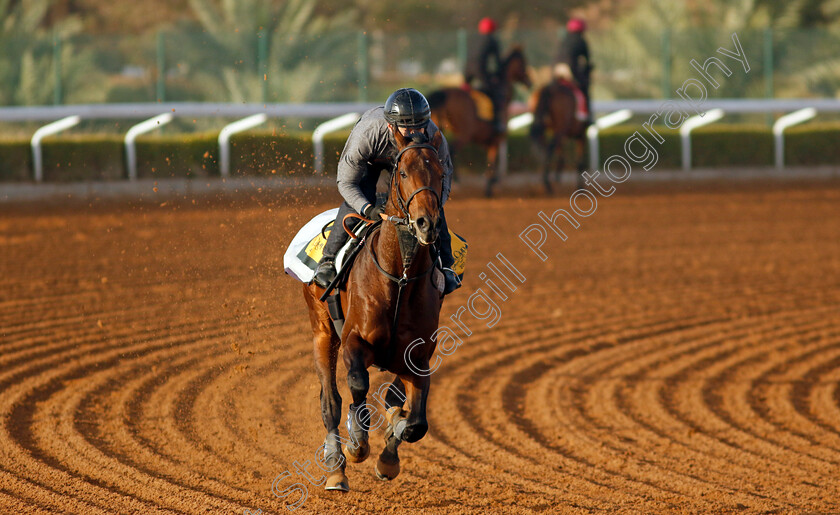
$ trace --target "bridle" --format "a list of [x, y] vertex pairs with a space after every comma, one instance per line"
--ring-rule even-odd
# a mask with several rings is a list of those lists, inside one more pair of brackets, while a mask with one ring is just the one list
[[395, 208], [405, 216], [401, 218], [392, 216], [388, 220], [397, 225], [403, 225], [407, 226], [412, 235], [416, 238], [415, 227], [414, 221], [411, 220], [409, 209], [410, 204], [417, 194], [423, 191], [430, 191], [434, 195], [439, 210], [441, 206], [441, 201], [440, 194], [430, 186], [423, 186], [412, 192], [407, 201], [403, 200], [400, 189], [395, 183], [398, 172], [402, 175], [399, 171], [400, 160], [404, 153], [411, 149], [431, 149], [437, 158], [438, 152], [437, 148], [427, 143], [413, 143], [401, 149], [396, 156], [391, 179], [391, 190], [396, 189], [396, 200], [392, 197], [391, 201]]
[[[398, 186], [395, 182], [401, 158], [406, 151], [413, 149], [431, 149], [437, 158], [438, 152], [435, 147], [427, 143], [413, 143], [401, 149], [396, 156], [391, 179], [391, 191], [395, 190], [396, 202], [392, 197], [391, 202], [404, 217], [389, 216], [387, 220], [397, 226], [398, 239], [403, 262], [403, 272], [401, 277], [389, 273], [380, 265], [372, 246], [367, 247], [374, 263], [379, 271], [398, 286], [391, 336], [392, 341], [396, 334], [402, 294], [405, 286], [428, 275], [434, 268], [438, 258], [433, 258], [430, 266], [425, 271], [410, 277], [406, 274], [415, 254], [418, 240], [415, 231], [415, 226], [411, 218], [409, 210], [410, 203], [420, 192], [428, 190], [432, 192], [437, 202], [438, 210], [441, 206], [440, 193], [428, 186], [423, 186], [412, 192], [407, 201], [403, 199]], [[408, 231], [399, 229], [400, 225], [408, 226]], [[409, 245], [407, 239], [414, 240], [414, 245]], [[404, 237], [405, 232], [409, 232], [410, 236]], [[389, 349], [393, 350], [393, 345], [389, 345]]]

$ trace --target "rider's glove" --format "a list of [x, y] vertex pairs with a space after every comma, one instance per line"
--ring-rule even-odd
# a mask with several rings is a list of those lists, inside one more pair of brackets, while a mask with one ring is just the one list
[[366, 218], [370, 220], [377, 221], [381, 218], [380, 214], [384, 213], [386, 207], [382, 206], [377, 206], [370, 203], [364, 210], [363, 214]]

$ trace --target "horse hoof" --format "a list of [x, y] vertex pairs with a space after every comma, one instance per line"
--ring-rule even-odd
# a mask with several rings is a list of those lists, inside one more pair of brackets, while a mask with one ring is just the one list
[[342, 471], [338, 471], [329, 476], [326, 483], [325, 490], [334, 491], [349, 492], [349, 482], [346, 476]]
[[388, 481], [392, 480], [398, 476], [400, 471], [400, 467], [399, 462], [393, 464], [389, 464], [384, 462], [380, 459], [377, 463], [375, 470], [377, 478], [384, 481]]
[[362, 463], [369, 457], [370, 453], [370, 446], [367, 440], [360, 442], [358, 447], [354, 448], [348, 445], [346, 448], [348, 455], [346, 458], [348, 462], [355, 463]]

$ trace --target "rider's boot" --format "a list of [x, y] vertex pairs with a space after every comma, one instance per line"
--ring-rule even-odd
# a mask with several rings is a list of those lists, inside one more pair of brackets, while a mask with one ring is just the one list
[[329, 256], [325, 254], [319, 264], [315, 272], [314, 279], [315, 283], [319, 285], [320, 287], [325, 288], [334, 280], [337, 274], [335, 264], [335, 256]]
[[455, 261], [452, 253], [451, 242], [451, 236], [449, 233], [444, 214], [442, 212], [442, 224], [440, 236], [440, 260], [444, 277], [444, 289], [443, 294], [447, 295], [460, 288], [461, 282], [457, 274], [451, 269]]

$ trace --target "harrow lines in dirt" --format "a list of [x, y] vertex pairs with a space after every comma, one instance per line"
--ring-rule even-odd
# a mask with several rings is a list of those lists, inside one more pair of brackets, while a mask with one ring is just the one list
[[[74, 399], [84, 394], [87, 387], [97, 387], [102, 380], [108, 380], [112, 376], [121, 376], [131, 369], [131, 365], [120, 364], [122, 351], [116, 350], [109, 353], [100, 353], [96, 361], [79, 363], [54, 370], [55, 376], [48, 382], [33, 387], [20, 399], [10, 398], [16, 404], [9, 416], [18, 423], [9, 432], [10, 439], [38, 461], [47, 463], [54, 469], [65, 471], [82, 480], [118, 493], [139, 474], [136, 468], [123, 466], [92, 448], [86, 440], [75, 432], [78, 411]], [[140, 477], [138, 485], [154, 484], [164, 468], [145, 478]], [[168, 342], [160, 346], [165, 352], [170, 349], [173, 342]], [[169, 491], [168, 483], [161, 483], [159, 487]], [[155, 347], [146, 347], [144, 354], [154, 351]], [[28, 407], [37, 405], [37, 411]], [[130, 492], [137, 489], [128, 487]], [[153, 496], [148, 501], [156, 501]], [[172, 496], [175, 500], [181, 496]]]
[[[446, 371], [444, 392], [458, 392], [443, 399], [442, 405], [456, 404], [459, 417], [456, 421], [448, 418], [439, 422], [433, 435], [437, 439], [445, 439], [447, 444], [462, 449], [481, 448], [480, 460], [512, 473], [528, 469], [535, 469], [534, 478], [546, 487], [554, 484], [552, 476], [545, 476], [544, 471], [561, 469], [568, 473], [571, 469], [592, 470], [593, 464], [573, 451], [549, 445], [534, 436], [521, 414], [522, 406], [511, 405], [508, 395], [519, 374], [527, 375], [535, 365], [547, 369], [591, 352], [598, 352], [599, 348], [592, 349], [586, 342], [586, 337], [593, 338], [595, 334], [579, 335], [572, 333], [561, 339], [551, 339], [546, 333], [532, 339], [532, 335], [521, 333], [516, 347], [489, 356], [465, 356], [465, 366]], [[614, 488], [609, 474], [581, 474], [580, 479], [603, 488], [602, 494]], [[460, 446], [456, 434], [473, 433], [482, 437], [480, 442]], [[574, 491], [573, 483], [562, 488]], [[493, 381], [482, 381], [486, 377], [494, 377]], [[609, 327], [600, 330], [609, 332]], [[461, 425], [467, 425], [466, 431]]]

